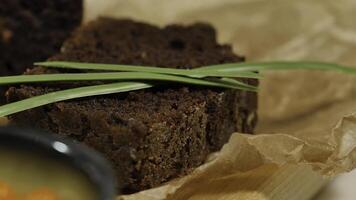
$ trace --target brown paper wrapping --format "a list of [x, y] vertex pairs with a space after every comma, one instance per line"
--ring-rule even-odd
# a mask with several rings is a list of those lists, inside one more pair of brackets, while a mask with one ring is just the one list
[[[143, 200], [186, 199], [191, 195], [200, 191], [218, 184], [228, 185], [229, 176], [239, 176], [245, 186], [257, 174], [260, 179], [265, 172], [259, 174], [259, 169], [270, 170], [293, 164], [308, 166], [324, 175], [332, 176], [352, 170], [356, 165], [356, 77], [332, 72], [302, 71], [264, 72], [264, 78], [261, 82], [259, 97], [259, 115], [260, 119], [256, 135], [233, 134], [229, 142], [218, 152], [210, 156], [205, 163], [186, 176], [172, 181], [162, 186], [130, 195], [119, 197], [124, 200]], [[352, 0], [313, 0], [292, 0], [288, 1], [276, 0], [206, 0], [202, 1], [180, 0], [163, 1], [159, 0], [111, 0], [87, 0], [85, 6], [86, 12], [85, 16], [86, 22], [101, 15], [130, 18], [157, 24], [207, 22], [212, 24], [218, 29], [219, 42], [232, 44], [236, 52], [246, 56], [249, 61], [270, 60], [319, 60], [356, 65], [356, 27], [351, 16], [356, 8], [356, 3]], [[249, 179], [244, 177], [248, 174]]]

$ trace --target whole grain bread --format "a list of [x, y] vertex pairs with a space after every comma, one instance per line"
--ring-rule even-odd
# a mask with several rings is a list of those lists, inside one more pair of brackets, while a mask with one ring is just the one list
[[[83, 142], [104, 154], [112, 163], [117, 173], [117, 180], [124, 185], [123, 192], [129, 193], [154, 187], [172, 179], [185, 175], [204, 162], [208, 154], [219, 149], [226, 143], [233, 132], [252, 133], [256, 122], [257, 97], [255, 93], [236, 90], [230, 90], [188, 86], [177, 84], [164, 84], [156, 88], [104, 96], [92, 97], [57, 103], [26, 111], [11, 116], [10, 120], [14, 123], [38, 127]], [[205, 24], [196, 24], [188, 26], [172, 25], [162, 28], [129, 20], [119, 20], [107, 18], [100, 18], [79, 29], [64, 45], [61, 53], [54, 56], [49, 60], [81, 61], [85, 62], [130, 64], [189, 69], [205, 65], [243, 61], [243, 58], [234, 54], [230, 46], [217, 44], [214, 28]], [[67, 84], [55, 85], [29, 85], [18, 87], [13, 87], [7, 92], [8, 103], [26, 98], [73, 86]], [[63, 70], [46, 69], [38, 67], [26, 72], [30, 74], [55, 73]], [[257, 85], [256, 80], [244, 80], [250, 84]]]

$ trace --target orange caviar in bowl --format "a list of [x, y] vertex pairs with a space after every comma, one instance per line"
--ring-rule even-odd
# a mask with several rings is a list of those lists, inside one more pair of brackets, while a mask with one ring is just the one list
[[32, 191], [31, 192], [24, 195], [19, 195], [14, 192], [13, 188], [12, 188], [8, 185], [2, 182], [0, 182], [0, 200], [59, 200], [54, 192], [47, 188], [42, 188]]
[[0, 183], [0, 200], [17, 200], [17, 198], [15, 198], [15, 196], [11, 188], [7, 185], [1, 182]]

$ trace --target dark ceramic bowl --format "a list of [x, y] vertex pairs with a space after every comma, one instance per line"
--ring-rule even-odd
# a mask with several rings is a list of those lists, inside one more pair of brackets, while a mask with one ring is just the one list
[[113, 200], [117, 194], [116, 189], [114, 174], [108, 162], [96, 152], [80, 144], [75, 143], [69, 140], [61, 138], [56, 135], [41, 132], [36, 130], [11, 127], [0, 127], [0, 146], [9, 146], [12, 148], [21, 148], [22, 150], [31, 151], [44, 153], [52, 158], [59, 159], [69, 165], [84, 173], [96, 188], [98, 193], [99, 200]]

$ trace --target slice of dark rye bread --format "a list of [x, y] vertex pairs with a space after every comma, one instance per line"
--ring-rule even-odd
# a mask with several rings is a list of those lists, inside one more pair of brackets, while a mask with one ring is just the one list
[[[85, 143], [103, 153], [112, 163], [117, 173], [119, 182], [124, 184], [124, 192], [129, 193], [157, 186], [164, 182], [184, 175], [203, 163], [209, 153], [219, 150], [233, 132], [252, 133], [255, 126], [257, 101], [256, 93], [233, 90], [206, 88], [167, 84], [156, 88], [118, 94], [87, 98], [57, 103], [26, 111], [10, 117], [11, 122], [41, 128]], [[181, 68], [188, 69], [204, 65], [244, 61], [242, 57], [234, 55], [229, 46], [217, 44], [214, 29], [208, 25], [198, 24], [187, 26], [172, 25], [161, 29], [153, 26], [128, 20], [118, 20], [106, 18], [101, 18], [78, 29], [70, 39], [65, 42], [61, 53], [54, 56], [49, 60], [82, 61], [100, 63], [112, 63]], [[7, 95], [8, 101], [12, 102], [22, 99], [60, 89], [69, 85], [26, 85], [9, 89]], [[38, 67], [27, 71], [28, 74], [57, 73], [57, 70]], [[257, 85], [256, 80], [246, 80], [250, 84]]]
[[[83, 10], [82, 0], [0, 0], [0, 76], [8, 75], [21, 74], [29, 66], [34, 62], [44, 60], [58, 52], [63, 42], [76, 27], [81, 23]], [[0, 102], [5, 99], [0, 85]]]

